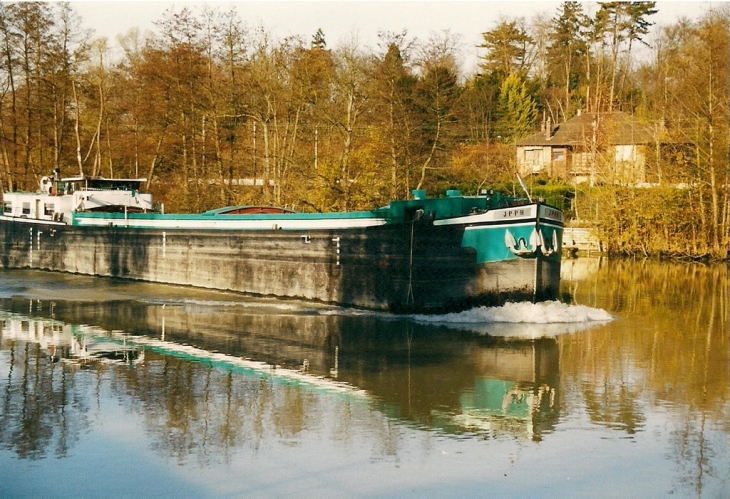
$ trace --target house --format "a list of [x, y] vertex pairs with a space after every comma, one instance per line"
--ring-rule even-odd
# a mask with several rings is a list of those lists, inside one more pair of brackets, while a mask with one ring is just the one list
[[637, 185], [647, 182], [647, 156], [658, 148], [657, 127], [641, 124], [634, 117], [622, 112], [600, 113], [580, 113], [576, 116], [557, 126], [552, 126], [549, 119], [544, 123], [541, 132], [516, 141], [517, 168], [521, 176], [542, 175], [574, 183], [588, 183], [592, 185], [599, 182]]

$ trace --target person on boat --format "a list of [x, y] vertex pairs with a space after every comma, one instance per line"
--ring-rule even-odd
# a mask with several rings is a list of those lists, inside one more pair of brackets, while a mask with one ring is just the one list
[[52, 179], [48, 177], [44, 176], [41, 178], [40, 187], [42, 192], [47, 194], [51, 194], [52, 186]]

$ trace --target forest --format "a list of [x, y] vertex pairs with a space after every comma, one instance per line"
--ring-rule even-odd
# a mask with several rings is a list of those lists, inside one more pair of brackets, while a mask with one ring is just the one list
[[606, 179], [589, 186], [536, 175], [524, 179], [531, 194], [564, 209], [570, 224], [593, 228], [613, 254], [723, 260], [728, 257], [730, 220], [729, 179], [730, 9], [722, 3], [694, 19], [683, 18], [659, 27], [652, 18], [662, 6], [652, 2], [563, 2], [554, 12], [534, 13], [530, 18], [505, 18], [484, 27], [477, 71], [467, 75], [459, 65], [464, 48], [459, 36], [445, 30], [420, 40], [403, 32], [379, 32], [376, 48], [363, 48], [354, 39], [331, 48], [323, 31], [277, 39], [265, 27], [248, 23], [235, 9], [184, 8], [168, 10], [149, 33], [132, 30], [117, 37], [122, 52], [112, 52], [110, 40], [96, 37], [68, 3], [0, 3], [0, 183], [3, 191], [36, 190], [40, 177], [58, 169], [62, 176], [93, 175], [115, 178], [147, 178], [146, 189], [171, 212], [197, 212], [228, 205], [275, 205], [303, 212], [369, 210], [409, 196], [413, 189], [426, 189], [432, 196], [451, 188], [473, 196], [487, 189], [522, 195], [516, 176], [515, 141], [539, 131], [546, 120], [557, 125], [581, 113], [623, 112], [645, 123], [661, 123], [662, 143], [682, 145], [675, 154], [651, 166], [660, 173], [650, 186], [619, 185]]

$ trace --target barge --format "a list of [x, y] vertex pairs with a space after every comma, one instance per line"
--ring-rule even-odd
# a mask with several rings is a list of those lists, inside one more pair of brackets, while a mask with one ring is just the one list
[[0, 216], [0, 265], [7, 269], [25, 268], [191, 286], [263, 296], [314, 301], [352, 307], [399, 312], [443, 312], [510, 301], [554, 299], [558, 293], [564, 216], [559, 209], [526, 199], [505, 197], [499, 195], [463, 196], [457, 191], [447, 191], [446, 197], [428, 199], [423, 191], [414, 191], [413, 199], [392, 202], [387, 206], [369, 211], [338, 213], [298, 213], [274, 207], [228, 207], [197, 214], [169, 214], [154, 209], [151, 194], [140, 192], [145, 179], [112, 179], [93, 177], [41, 178], [40, 192], [12, 192], [3, 194], [3, 212]]

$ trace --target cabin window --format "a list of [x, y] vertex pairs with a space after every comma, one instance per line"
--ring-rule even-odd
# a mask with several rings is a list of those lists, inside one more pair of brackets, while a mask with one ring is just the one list
[[3, 204], [3, 213], [8, 214], [12, 214], [12, 202], [6, 201]]
[[55, 205], [52, 203], [44, 203], [44, 215], [47, 216], [53, 216], [55, 211]]
[[22, 205], [22, 214], [25, 215], [30, 215], [31, 211], [30, 202], [23, 202]]

